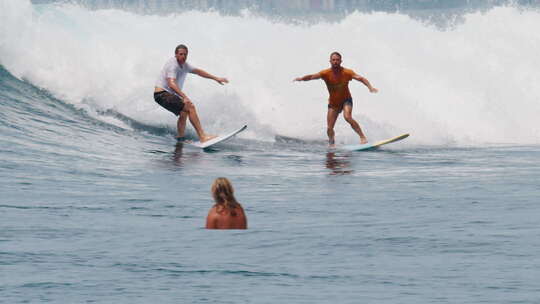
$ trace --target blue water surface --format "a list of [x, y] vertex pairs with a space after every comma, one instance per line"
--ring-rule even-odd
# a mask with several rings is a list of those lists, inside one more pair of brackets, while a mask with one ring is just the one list
[[[171, 130], [140, 126], [127, 130], [100, 121], [1, 69], [0, 99], [0, 302], [7, 303], [540, 303], [540, 289], [537, 279], [540, 274], [540, 182], [540, 146], [413, 146], [397, 143], [369, 153], [329, 150], [322, 144], [295, 142], [262, 142], [236, 138], [210, 152], [176, 144]], [[219, 176], [229, 177], [248, 216], [248, 231], [210, 231], [203, 228], [206, 215], [213, 203], [209, 185]]]

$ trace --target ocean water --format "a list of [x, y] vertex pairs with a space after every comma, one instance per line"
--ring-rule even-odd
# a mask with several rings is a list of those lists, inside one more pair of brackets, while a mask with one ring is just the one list
[[[0, 0], [0, 303], [502, 303], [540, 303], [540, 124], [540, 57], [539, 11], [508, 6], [464, 14], [460, 21], [443, 29], [399, 13], [352, 13], [339, 21], [303, 24], [272, 21], [246, 12], [239, 16], [223, 16], [215, 12], [186, 12], [168, 15], [146, 15], [111, 9], [93, 11], [77, 5], [33, 4], [25, 0]], [[178, 42], [190, 46], [190, 63], [231, 81], [225, 86], [189, 75], [184, 89], [196, 104], [207, 132], [217, 133], [248, 124], [248, 130], [210, 152], [175, 143], [175, 118], [152, 101], [154, 79]], [[407, 132], [410, 138], [375, 151], [348, 152], [328, 150], [325, 145], [326, 90], [322, 82], [293, 83], [291, 79], [326, 68], [329, 53], [336, 49], [343, 54], [344, 65], [367, 77], [381, 92], [371, 95], [360, 83], [351, 83], [355, 115], [372, 141]], [[210, 185], [219, 176], [229, 177], [247, 214], [248, 231], [207, 231], [203, 225], [211, 204]], [[338, 144], [354, 143], [358, 140], [341, 117], [336, 127]], [[301, 139], [287, 142], [276, 140], [276, 134]]]

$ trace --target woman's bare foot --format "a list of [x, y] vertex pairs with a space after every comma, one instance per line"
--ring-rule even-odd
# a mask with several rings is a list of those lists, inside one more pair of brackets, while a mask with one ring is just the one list
[[369, 143], [368, 142], [368, 141], [366, 137], [361, 137], [360, 139], [360, 143], [363, 144]]

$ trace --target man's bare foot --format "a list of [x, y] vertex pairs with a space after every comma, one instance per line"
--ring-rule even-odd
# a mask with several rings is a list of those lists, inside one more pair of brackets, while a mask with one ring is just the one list
[[369, 142], [368, 141], [366, 137], [361, 137], [360, 142], [361, 144], [365, 144]]
[[205, 135], [200, 138], [200, 142], [202, 143], [217, 137], [217, 135]]

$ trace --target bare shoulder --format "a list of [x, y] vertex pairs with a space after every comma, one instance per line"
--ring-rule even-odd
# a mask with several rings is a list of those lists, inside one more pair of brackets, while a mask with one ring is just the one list
[[332, 71], [331, 69], [326, 69], [314, 74], [313, 75], [313, 79], [318, 79], [322, 78], [323, 79], [328, 78]]
[[206, 220], [206, 228], [209, 229], [215, 229], [217, 228], [217, 224], [218, 216], [216, 209], [216, 206], [213, 206], [209, 211]]
[[210, 217], [214, 218], [218, 215], [217, 208], [215, 205], [211, 207], [208, 212], [208, 217]]
[[332, 72], [332, 69], [330, 68], [326, 68], [328, 69], [321, 70], [318, 74], [322, 76], [325, 75], [326, 75]]
[[343, 72], [346, 74], [348, 74], [352, 76], [353, 76], [357, 75], [355, 71], [349, 68], [343, 68]]
[[238, 204], [237, 208], [243, 216], [245, 216], [245, 212], [243, 206], [240, 204]]
[[245, 214], [243, 207], [239, 204], [237, 208], [240, 212], [239, 213], [240, 217], [239, 218], [238, 228], [241, 229], [246, 229], [248, 228], [247, 221], [247, 217]]

